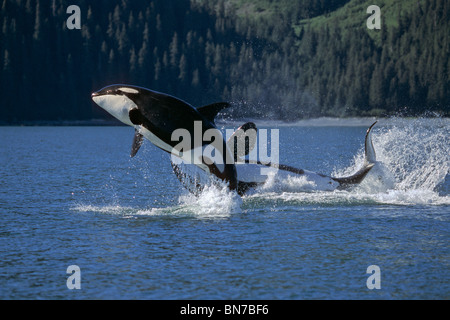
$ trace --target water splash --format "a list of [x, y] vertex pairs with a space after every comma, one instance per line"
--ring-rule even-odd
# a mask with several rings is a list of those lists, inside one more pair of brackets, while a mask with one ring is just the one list
[[[269, 210], [274, 206], [299, 207], [309, 205], [342, 206], [369, 205], [450, 205], [449, 181], [450, 163], [450, 119], [408, 119], [395, 118], [380, 121], [373, 133], [373, 142], [376, 150], [378, 162], [362, 183], [352, 190], [331, 192], [317, 191], [313, 181], [309, 181], [303, 176], [292, 176], [283, 180], [276, 176], [270, 176], [266, 184], [243, 198], [232, 192], [222, 183], [208, 183], [196, 197], [186, 191], [177, 199], [176, 204], [165, 207], [135, 208], [118, 205], [80, 205], [72, 210], [83, 212], [95, 212], [120, 215], [127, 217], [147, 216], [170, 217], [194, 217], [198, 219], [219, 219], [226, 218], [238, 213], [261, 206], [261, 210]], [[364, 161], [364, 150], [361, 148], [348, 167], [335, 169], [331, 176], [348, 176], [358, 170]]]
[[267, 180], [264, 184], [251, 193], [253, 194], [258, 193], [266, 194], [267, 193], [275, 193], [288, 192], [292, 193], [305, 192], [313, 192], [317, 190], [317, 186], [315, 182], [308, 180], [306, 176], [301, 175], [295, 176], [289, 176], [285, 178], [281, 178], [272, 171], [268, 176]]
[[214, 183], [210, 185], [205, 186], [201, 193], [196, 196], [187, 192], [179, 197], [177, 205], [166, 207], [160, 207], [156, 208], [152, 207], [144, 209], [118, 205], [93, 205], [79, 204], [72, 208], [73, 211], [84, 212], [89, 212], [114, 215], [120, 216], [125, 218], [146, 217], [164, 217], [171, 218], [192, 217], [200, 219], [216, 219], [227, 218], [236, 213], [242, 213], [241, 205], [243, 200], [234, 192], [229, 191], [226, 185]]
[[450, 171], [450, 121], [447, 119], [436, 119], [430, 124], [429, 120], [420, 119], [405, 122], [399, 119], [391, 125], [386, 125], [374, 139], [374, 143], [379, 146], [380, 154], [379, 160], [389, 167], [396, 180], [395, 190], [425, 190], [436, 191], [437, 187], [443, 182]]
[[[314, 190], [310, 182], [297, 178], [284, 181], [275, 188], [272, 181], [266, 191], [281, 191], [285, 193], [274, 197], [296, 202], [301, 199], [301, 203], [348, 203], [352, 204], [365, 203], [406, 205], [450, 205], [448, 187], [450, 168], [450, 121], [446, 119], [418, 119], [412, 120], [395, 118], [382, 121], [374, 131], [373, 138], [378, 162], [361, 184], [346, 192], [337, 191], [329, 193], [321, 192], [305, 193]], [[354, 157], [350, 166], [342, 169], [335, 169], [332, 176], [348, 176], [357, 171], [364, 161], [364, 150], [361, 151]], [[296, 190], [302, 194], [295, 194]]]
[[[269, 175], [267, 182], [244, 198], [244, 207], [249, 203], [265, 200], [286, 202], [295, 205], [315, 204], [334, 205], [389, 204], [398, 205], [450, 205], [450, 197], [447, 188], [450, 164], [450, 121], [446, 119], [412, 119], [393, 118], [381, 121], [374, 131], [373, 140], [377, 154], [377, 163], [361, 184], [348, 191], [317, 191], [317, 187], [313, 181], [308, 181], [305, 176], [290, 176], [284, 179], [276, 175]], [[206, 216], [228, 212], [239, 212], [241, 203], [232, 197], [230, 192], [225, 188], [220, 189], [209, 187], [197, 198], [193, 196], [186, 196], [180, 201], [188, 205], [196, 206], [194, 211]], [[349, 176], [358, 170], [364, 162], [364, 151], [362, 147], [348, 167], [334, 170], [333, 176]]]
[[242, 199], [234, 192], [230, 191], [226, 185], [211, 184], [205, 187], [199, 195], [194, 197], [191, 193], [180, 196], [179, 201], [182, 206], [198, 218], [221, 218], [228, 217], [233, 214], [242, 212], [241, 206], [242, 204]]

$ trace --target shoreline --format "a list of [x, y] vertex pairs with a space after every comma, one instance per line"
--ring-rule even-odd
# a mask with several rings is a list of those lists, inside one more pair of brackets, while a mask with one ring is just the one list
[[[303, 126], [307, 127], [356, 126], [366, 126], [371, 124], [375, 121], [385, 124], [389, 124], [400, 121], [413, 121], [421, 119], [433, 120], [442, 122], [450, 121], [450, 117], [369, 117], [336, 118], [328, 117], [322, 117], [318, 118], [302, 119], [294, 121], [273, 120], [249, 118], [235, 119], [216, 119], [217, 126], [238, 125], [248, 122], [255, 122], [259, 127], [272, 126]], [[115, 119], [110, 120], [100, 119], [92, 119], [90, 120], [63, 120], [49, 121], [45, 120], [29, 121], [16, 121], [12, 122], [0, 121], [0, 127], [42, 127], [46, 126], [61, 127], [68, 127], [72, 126], [81, 127], [92, 126], [96, 127], [113, 126], [128, 126]]]

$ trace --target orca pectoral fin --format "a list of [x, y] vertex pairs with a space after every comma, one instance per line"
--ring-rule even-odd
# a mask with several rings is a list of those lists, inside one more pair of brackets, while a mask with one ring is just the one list
[[216, 103], [198, 108], [197, 107], [197, 111], [201, 114], [209, 121], [213, 123], [215, 118], [219, 112], [226, 108], [230, 107], [230, 104], [226, 102], [218, 102], [220, 103]]
[[376, 163], [376, 153], [372, 142], [372, 138], [371, 136], [373, 127], [377, 124], [378, 121], [377, 121], [371, 125], [367, 131], [365, 141], [365, 162], [369, 164], [373, 164]]
[[132, 148], [130, 156], [133, 157], [136, 155], [143, 143], [143, 135], [138, 132], [140, 131], [136, 130], [135, 133], [133, 140]]
[[227, 146], [234, 156], [234, 161], [236, 162], [249, 154], [254, 148], [256, 144], [257, 140], [257, 129], [256, 125], [252, 122], [248, 122], [243, 125], [235, 131], [231, 137], [227, 140]]
[[377, 122], [376, 122], [371, 125], [367, 131], [365, 139], [365, 157], [364, 164], [361, 169], [356, 172], [352, 176], [339, 178], [332, 178], [333, 180], [338, 182], [340, 185], [339, 189], [345, 189], [353, 185], [358, 184], [362, 182], [366, 176], [375, 165], [377, 161], [376, 158], [376, 153], [372, 141], [371, 134], [373, 128]]

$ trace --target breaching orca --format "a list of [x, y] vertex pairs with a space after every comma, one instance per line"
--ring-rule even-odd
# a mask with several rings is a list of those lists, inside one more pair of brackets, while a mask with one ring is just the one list
[[[193, 136], [199, 134], [202, 138], [209, 129], [217, 129], [214, 122], [215, 116], [223, 109], [229, 107], [229, 103], [217, 103], [196, 109], [188, 103], [169, 95], [135, 86], [123, 85], [112, 85], [92, 94], [92, 99], [101, 107], [122, 122], [135, 128], [135, 134], [132, 147], [131, 156], [136, 155], [142, 143], [144, 137], [161, 149], [173, 155], [176, 154], [185, 160], [191, 161], [204, 170], [208, 171], [227, 183], [232, 191], [237, 189], [237, 172], [230, 153], [223, 138], [221, 149], [223, 153], [220, 157], [222, 163], [207, 161], [202, 157], [202, 150], [210, 144], [201, 140], [198, 146], [194, 140], [191, 149], [200, 148], [200, 157], [192, 160], [192, 153], [185, 150], [176, 150], [179, 145], [178, 141], [173, 141], [172, 136], [177, 129], [185, 129]], [[200, 128], [201, 132], [195, 132]]]
[[[137, 86], [123, 85], [112, 85], [92, 94], [93, 101], [120, 121], [135, 128], [135, 133], [132, 146], [131, 157], [135, 156], [142, 144], [145, 138], [161, 149], [197, 166], [204, 171], [215, 176], [228, 184], [229, 189], [236, 190], [241, 196], [249, 190], [265, 183], [267, 176], [262, 174], [261, 168], [274, 168], [279, 176], [300, 175], [305, 175], [308, 180], [313, 181], [320, 190], [330, 190], [343, 189], [361, 182], [376, 163], [376, 157], [371, 138], [371, 131], [375, 123], [367, 131], [365, 142], [365, 161], [363, 167], [352, 176], [343, 178], [335, 178], [285, 165], [255, 161], [245, 161], [237, 164], [236, 148], [230, 148], [230, 143], [234, 142], [237, 135], [250, 129], [256, 130], [256, 126], [250, 122], [239, 128], [230, 138], [227, 143], [220, 135], [220, 142], [216, 136], [213, 141], [216, 148], [215, 161], [203, 156], [202, 151], [209, 146], [211, 142], [196, 141], [195, 137], [188, 151], [185, 145], [181, 151], [179, 142], [173, 139], [173, 133], [181, 128], [193, 136], [200, 134], [202, 138], [211, 129], [217, 130], [214, 120], [218, 113], [230, 105], [225, 102], [217, 103], [199, 108], [195, 108], [186, 102], [172, 96]], [[178, 178], [183, 181], [184, 177], [182, 172], [177, 165], [172, 162], [172, 166]], [[251, 142], [247, 142], [244, 155], [248, 154], [252, 148]], [[195, 152], [196, 148], [201, 150], [199, 154]], [[202, 187], [195, 186], [191, 191]]]

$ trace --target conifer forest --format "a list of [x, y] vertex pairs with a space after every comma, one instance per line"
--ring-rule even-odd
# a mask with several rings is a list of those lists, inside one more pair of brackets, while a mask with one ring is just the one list
[[[348, 0], [344, 1], [330, 0], [114, 0], [1, 0], [0, 25], [0, 123], [13, 124], [31, 121], [64, 121], [108, 118], [91, 100], [90, 93], [108, 85], [118, 83], [137, 85], [176, 96], [197, 107], [219, 101], [230, 101], [233, 107], [226, 112], [229, 118], [248, 117], [291, 121], [313, 117], [404, 116], [450, 115], [450, 1], [444, 0]], [[371, 5], [379, 5], [381, 25], [379, 29], [370, 29], [367, 22], [371, 15], [366, 9]], [[71, 13], [66, 10], [71, 4], [80, 7], [80, 28], [71, 29], [67, 26]]]

